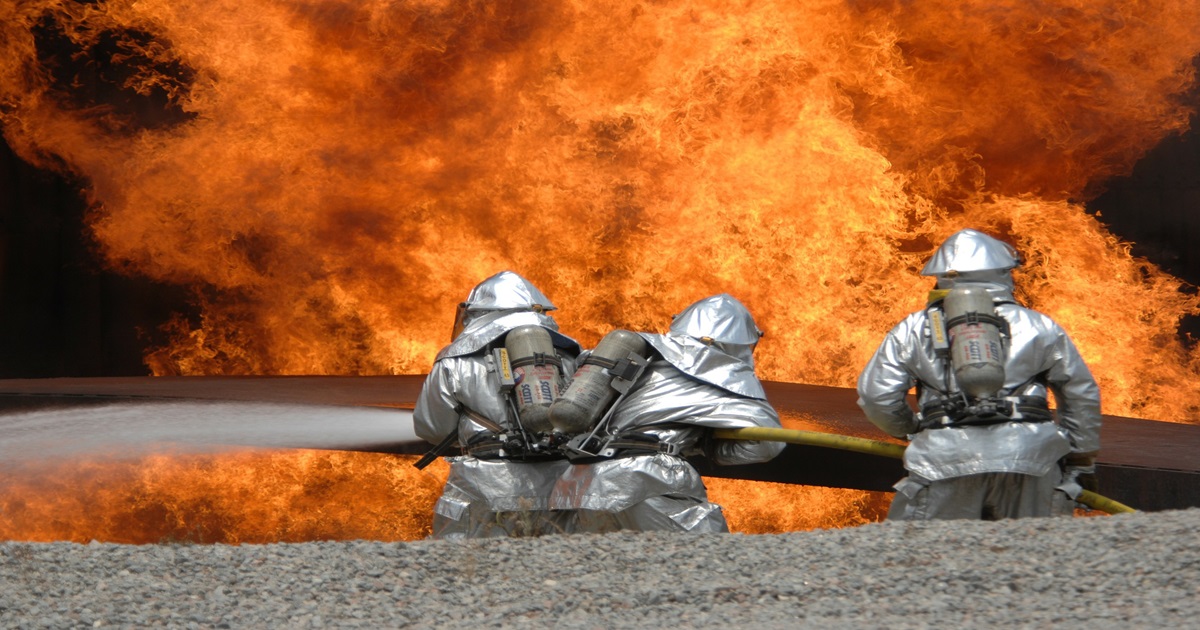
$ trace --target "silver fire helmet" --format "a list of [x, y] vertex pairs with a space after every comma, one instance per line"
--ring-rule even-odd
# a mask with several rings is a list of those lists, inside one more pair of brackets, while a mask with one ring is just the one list
[[539, 314], [556, 308], [545, 295], [530, 282], [518, 274], [510, 271], [502, 271], [481, 282], [472, 289], [466, 300], [458, 305], [451, 339], [456, 339], [470, 322], [482, 313], [494, 311], [531, 311]]
[[1010, 245], [973, 229], [964, 229], [950, 236], [938, 249], [920, 272], [924, 276], [951, 277], [965, 273], [992, 271], [1008, 271], [1020, 265], [1021, 261], [1018, 252]]
[[730, 295], [722, 293], [695, 302], [673, 318], [670, 328], [670, 333], [694, 338], [706, 344], [713, 345], [732, 356], [751, 362], [753, 350], [763, 333], [756, 325], [752, 316], [746, 307]]
[[478, 311], [525, 309], [536, 311], [548, 311], [557, 309], [545, 295], [530, 282], [521, 276], [511, 271], [501, 271], [478, 284], [470, 293], [465, 303], [467, 310]]

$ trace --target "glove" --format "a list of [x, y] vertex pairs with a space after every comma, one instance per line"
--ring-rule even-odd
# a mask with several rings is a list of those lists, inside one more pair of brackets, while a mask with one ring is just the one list
[[1098, 487], [1098, 481], [1095, 468], [1096, 452], [1088, 452], [1086, 453], [1071, 453], [1064, 457], [1063, 463], [1068, 477], [1073, 472], [1075, 481], [1086, 490], [1097, 493]]
[[1082, 489], [1095, 493], [1099, 493], [1099, 486], [1098, 479], [1094, 465], [1085, 467], [1067, 466], [1065, 470], [1065, 477], [1072, 480], [1079, 485]]
[[1073, 453], [1066, 456], [1063, 460], [1063, 482], [1059, 487], [1074, 499], [1078, 498], [1078, 494], [1082, 490], [1098, 493], [1099, 484], [1095, 464], [1095, 453]]

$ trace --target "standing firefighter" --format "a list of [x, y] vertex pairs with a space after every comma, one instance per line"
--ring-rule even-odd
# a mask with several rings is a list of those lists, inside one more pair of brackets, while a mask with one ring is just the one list
[[721, 294], [697, 302], [675, 317], [667, 335], [614, 331], [608, 334], [582, 363], [569, 390], [551, 407], [551, 423], [566, 433], [579, 433], [566, 448], [574, 464], [563, 474], [552, 496], [552, 508], [574, 511], [568, 532], [602, 532], [618, 530], [717, 532], [729, 531], [720, 506], [710, 503], [701, 476], [683, 457], [702, 454], [723, 465], [768, 461], [782, 450], [782, 443], [714, 440], [710, 433], [717, 428], [779, 427], [779, 420], [755, 374], [752, 354], [761, 334], [745, 307], [729, 295]]
[[[1013, 247], [969, 228], [947, 238], [921, 272], [938, 279], [926, 309], [915, 312], [891, 330], [858, 379], [859, 404], [873, 423], [892, 436], [911, 439], [903, 460], [909, 475], [898, 483], [888, 519], [993, 519], [1068, 514], [1081, 487], [1095, 491], [1094, 462], [1099, 447], [1100, 405], [1098, 386], [1065, 330], [1047, 316], [1015, 303], [1011, 270], [1021, 263]], [[905, 397], [915, 385], [920, 412], [914, 414]], [[1048, 407], [1047, 392], [1054, 393], [1058, 417]]]
[[449, 458], [450, 472], [444, 491], [435, 508], [433, 536], [439, 538], [537, 535], [561, 531], [556, 521], [561, 515], [548, 511], [548, 499], [556, 480], [568, 465], [558, 450], [548, 420], [548, 407], [566, 386], [566, 378], [573, 373], [579, 348], [575, 341], [560, 334], [555, 320], [544, 313], [556, 307], [532, 284], [514, 272], [503, 271], [483, 281], [471, 291], [466, 301], [459, 305], [452, 342], [439, 353], [419, 395], [414, 415], [417, 436], [439, 446], [434, 452], [458, 443], [468, 454]]

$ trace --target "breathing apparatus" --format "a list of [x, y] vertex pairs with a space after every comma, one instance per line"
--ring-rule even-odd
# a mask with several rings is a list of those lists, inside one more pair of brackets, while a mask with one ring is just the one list
[[[620, 330], [608, 334], [595, 351], [607, 362], [614, 362], [611, 367], [592, 367], [588, 369], [587, 381], [578, 373], [568, 392], [552, 411], [552, 424], [563, 430], [592, 426], [590, 432], [577, 434], [566, 446], [567, 457], [575, 461], [618, 456], [623, 452], [679, 454], [680, 445], [662, 441], [658, 437], [630, 431], [615, 435], [607, 434], [609, 421], [623, 398], [648, 366], [651, 354], [650, 343], [640, 335]], [[754, 348], [762, 335], [746, 307], [728, 294], [719, 294], [697, 301], [673, 318], [667, 337], [685, 337], [752, 365]], [[604, 415], [595, 420], [605, 408]]]
[[514, 376], [514, 385], [512, 393], [518, 411], [517, 415], [523, 428], [527, 431], [538, 433], [550, 432], [553, 428], [550, 419], [551, 408], [564, 388], [562, 361], [555, 352], [550, 333], [542, 326], [529, 325], [516, 328], [507, 333], [505, 346]]
[[626, 330], [617, 329], [607, 334], [575, 372], [570, 385], [559, 399], [549, 408], [549, 422], [555, 430], [569, 434], [576, 434], [593, 428], [603, 413], [613, 407], [619, 393], [627, 392], [637, 366], [645, 364], [649, 345], [640, 335]]
[[1007, 341], [1010, 336], [1008, 324], [995, 310], [996, 300], [1011, 300], [1012, 283], [1011, 270], [1020, 264], [1019, 256], [1014, 248], [983, 233], [968, 229], [954, 234], [943, 243], [922, 271], [922, 275], [938, 277], [937, 288], [930, 294], [930, 305], [927, 309], [929, 332], [935, 352], [946, 363], [946, 379], [940, 400], [921, 409], [924, 428], [973, 424], [989, 424], [1017, 420], [1038, 422], [1052, 419], [1045, 398], [1008, 395], [1004, 388]]
[[635, 332], [619, 329], [608, 332], [571, 378], [571, 384], [550, 409], [550, 422], [556, 432], [573, 436], [565, 446], [566, 457], [573, 461], [585, 461], [591, 458], [612, 456], [614, 451], [607, 438], [598, 438], [622, 400], [649, 364], [649, 344]]
[[[551, 333], [542, 325], [530, 324], [503, 331], [503, 343], [488, 339], [484, 345], [489, 349], [485, 357], [489, 374], [493, 375], [498, 392], [505, 401], [510, 421], [501, 426], [470, 409], [460, 408], [459, 414], [487, 428], [495, 437], [480, 435], [464, 446], [474, 456], [528, 459], [560, 456], [557, 450], [565, 438], [553, 435], [549, 419], [549, 407], [564, 390], [568, 375], [564, 374], [562, 361], [556, 351]], [[556, 308], [545, 295], [526, 279], [510, 271], [502, 271], [488, 278], [474, 287], [465, 301], [457, 306], [453, 332], [454, 339], [475, 334], [484, 325], [510, 313], [544, 313]], [[445, 448], [454, 442], [455, 436], [447, 435]]]
[[482, 458], [498, 457], [507, 459], [530, 460], [561, 458], [560, 448], [566, 441], [565, 437], [553, 432], [549, 420], [549, 408], [564, 390], [564, 377], [561, 358], [556, 354], [549, 331], [537, 325], [526, 325], [507, 331], [503, 345], [493, 348], [486, 356], [487, 370], [493, 376], [498, 393], [505, 402], [512, 426], [501, 426], [468, 409], [459, 409], [461, 414], [488, 428], [496, 437], [481, 436], [465, 446], [471, 455]]
[[568, 388], [550, 409], [550, 421], [558, 435], [573, 435], [563, 448], [566, 456], [573, 461], [585, 461], [612, 456], [616, 449], [609, 444], [613, 439], [603, 433], [613, 413], [649, 364], [649, 346], [641, 336], [630, 331], [617, 329], [607, 334], [577, 370]]
[[948, 291], [942, 299], [927, 310], [932, 341], [935, 352], [947, 366], [943, 397], [939, 404], [923, 410], [924, 421], [942, 425], [961, 424], [965, 421], [1006, 418], [1012, 415], [1012, 402], [998, 396], [1005, 380], [1003, 335], [1007, 335], [1007, 323], [996, 314], [991, 297], [984, 288], [960, 286]]
[[952, 289], [945, 298], [944, 303], [950, 360], [959, 389], [969, 397], [978, 398], [994, 397], [1003, 386], [1005, 378], [1004, 358], [1002, 349], [1001, 330], [1007, 330], [1007, 323], [996, 314], [991, 297], [985, 289], [966, 286]]

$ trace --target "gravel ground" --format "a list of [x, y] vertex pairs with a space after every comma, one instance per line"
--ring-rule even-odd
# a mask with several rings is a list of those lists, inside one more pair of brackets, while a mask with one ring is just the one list
[[156, 545], [0, 543], [0, 628], [77, 627], [256, 628], [361, 627], [508, 627], [605, 628], [675, 626], [914, 628], [935, 626], [1196, 627], [1200, 620], [1200, 509], [1092, 518], [1040, 519], [998, 522], [877, 523], [856, 528], [767, 535], [614, 534], [464, 542], [426, 541], [407, 543], [356, 542], [254, 545]]

